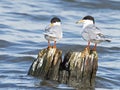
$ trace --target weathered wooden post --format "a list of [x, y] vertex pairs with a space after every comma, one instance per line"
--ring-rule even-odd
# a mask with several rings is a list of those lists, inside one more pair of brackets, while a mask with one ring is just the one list
[[35, 59], [29, 70], [28, 75], [30, 75], [42, 78], [42, 79], [57, 80], [58, 80], [58, 78], [59, 66], [62, 61], [62, 51], [58, 49], [54, 48], [48, 48], [41, 50], [38, 54], [38, 56], [36, 60]]
[[98, 62], [98, 57], [96, 51], [89, 50], [88, 48], [84, 48], [86, 49], [81, 52], [69, 52], [65, 55], [64, 60], [61, 64], [60, 69], [59, 82], [61, 83], [65, 83], [72, 87], [81, 89], [82, 88], [86, 90], [88, 89], [86, 88], [92, 88], [94, 89], [95, 84], [96, 70], [97, 72]]
[[63, 83], [73, 87], [77, 89], [81, 89], [82, 88], [86, 90], [88, 90], [85, 88], [92, 88], [94, 89], [95, 84], [96, 70], [97, 72], [98, 62], [98, 57], [96, 51], [88, 50], [90, 49], [86, 48], [83, 51], [79, 52], [70, 52], [70, 51], [65, 54], [63, 62], [62, 59], [62, 51], [58, 49], [54, 48], [48, 48], [40, 51], [37, 58], [33, 63], [30, 68], [28, 74], [34, 76], [39, 77], [46, 80], [54, 80], [60, 82], [58, 83]]

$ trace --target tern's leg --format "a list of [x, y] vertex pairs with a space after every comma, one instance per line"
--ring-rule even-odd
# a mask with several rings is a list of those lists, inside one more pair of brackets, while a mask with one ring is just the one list
[[90, 41], [88, 41], [88, 44], [86, 48], [90, 48]]
[[48, 48], [52, 47], [50, 45], [50, 41], [48, 39]]
[[54, 41], [54, 45], [53, 48], [56, 48], [56, 41]]
[[95, 51], [96, 51], [96, 48], [97, 44], [96, 42], [92, 50]]

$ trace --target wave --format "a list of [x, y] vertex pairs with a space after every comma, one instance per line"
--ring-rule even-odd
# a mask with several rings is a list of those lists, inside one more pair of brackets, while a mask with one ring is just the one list
[[9, 41], [4, 40], [0, 40], [0, 48], [3, 48], [8, 47], [12, 45], [13, 45], [15, 44]]

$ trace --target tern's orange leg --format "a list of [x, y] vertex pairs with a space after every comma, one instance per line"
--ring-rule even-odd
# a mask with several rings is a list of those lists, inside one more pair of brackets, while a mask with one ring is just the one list
[[52, 47], [50, 45], [50, 41], [48, 39], [48, 48]]
[[89, 40], [87, 47], [85, 47], [89, 49], [90, 47], [90, 42]]
[[92, 50], [95, 51], [96, 51], [96, 48], [97, 44], [96, 42]]
[[56, 41], [54, 41], [54, 45], [53, 48], [56, 48]]

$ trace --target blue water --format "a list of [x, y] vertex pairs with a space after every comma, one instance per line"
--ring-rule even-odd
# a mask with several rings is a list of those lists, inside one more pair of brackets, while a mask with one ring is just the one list
[[89, 15], [94, 16], [96, 22], [96, 26], [100, 28], [104, 34], [108, 35], [112, 42], [110, 43], [102, 43], [98, 45], [97, 50], [99, 56], [97, 76], [96, 77], [96, 84], [95, 86], [96, 90], [120, 90], [120, 34], [120, 0], [0, 0], [0, 89], [3, 90], [28, 90], [26, 89], [33, 90], [67, 90], [72, 88], [62, 84], [57, 84], [53, 82], [49, 81], [42, 81], [41, 79], [33, 77], [27, 75], [29, 69], [32, 63], [37, 56], [38, 52], [42, 49], [47, 47], [47, 41], [45, 40], [43, 35], [44, 29], [49, 23], [50, 19], [54, 16], [58, 16], [62, 21], [63, 39], [57, 42], [57, 47], [63, 50], [63, 54], [71, 49], [74, 50], [82, 50], [86, 46], [87, 42], [82, 39], [80, 34], [81, 32], [82, 25], [75, 24], [75, 22], [83, 18], [84, 16]]

